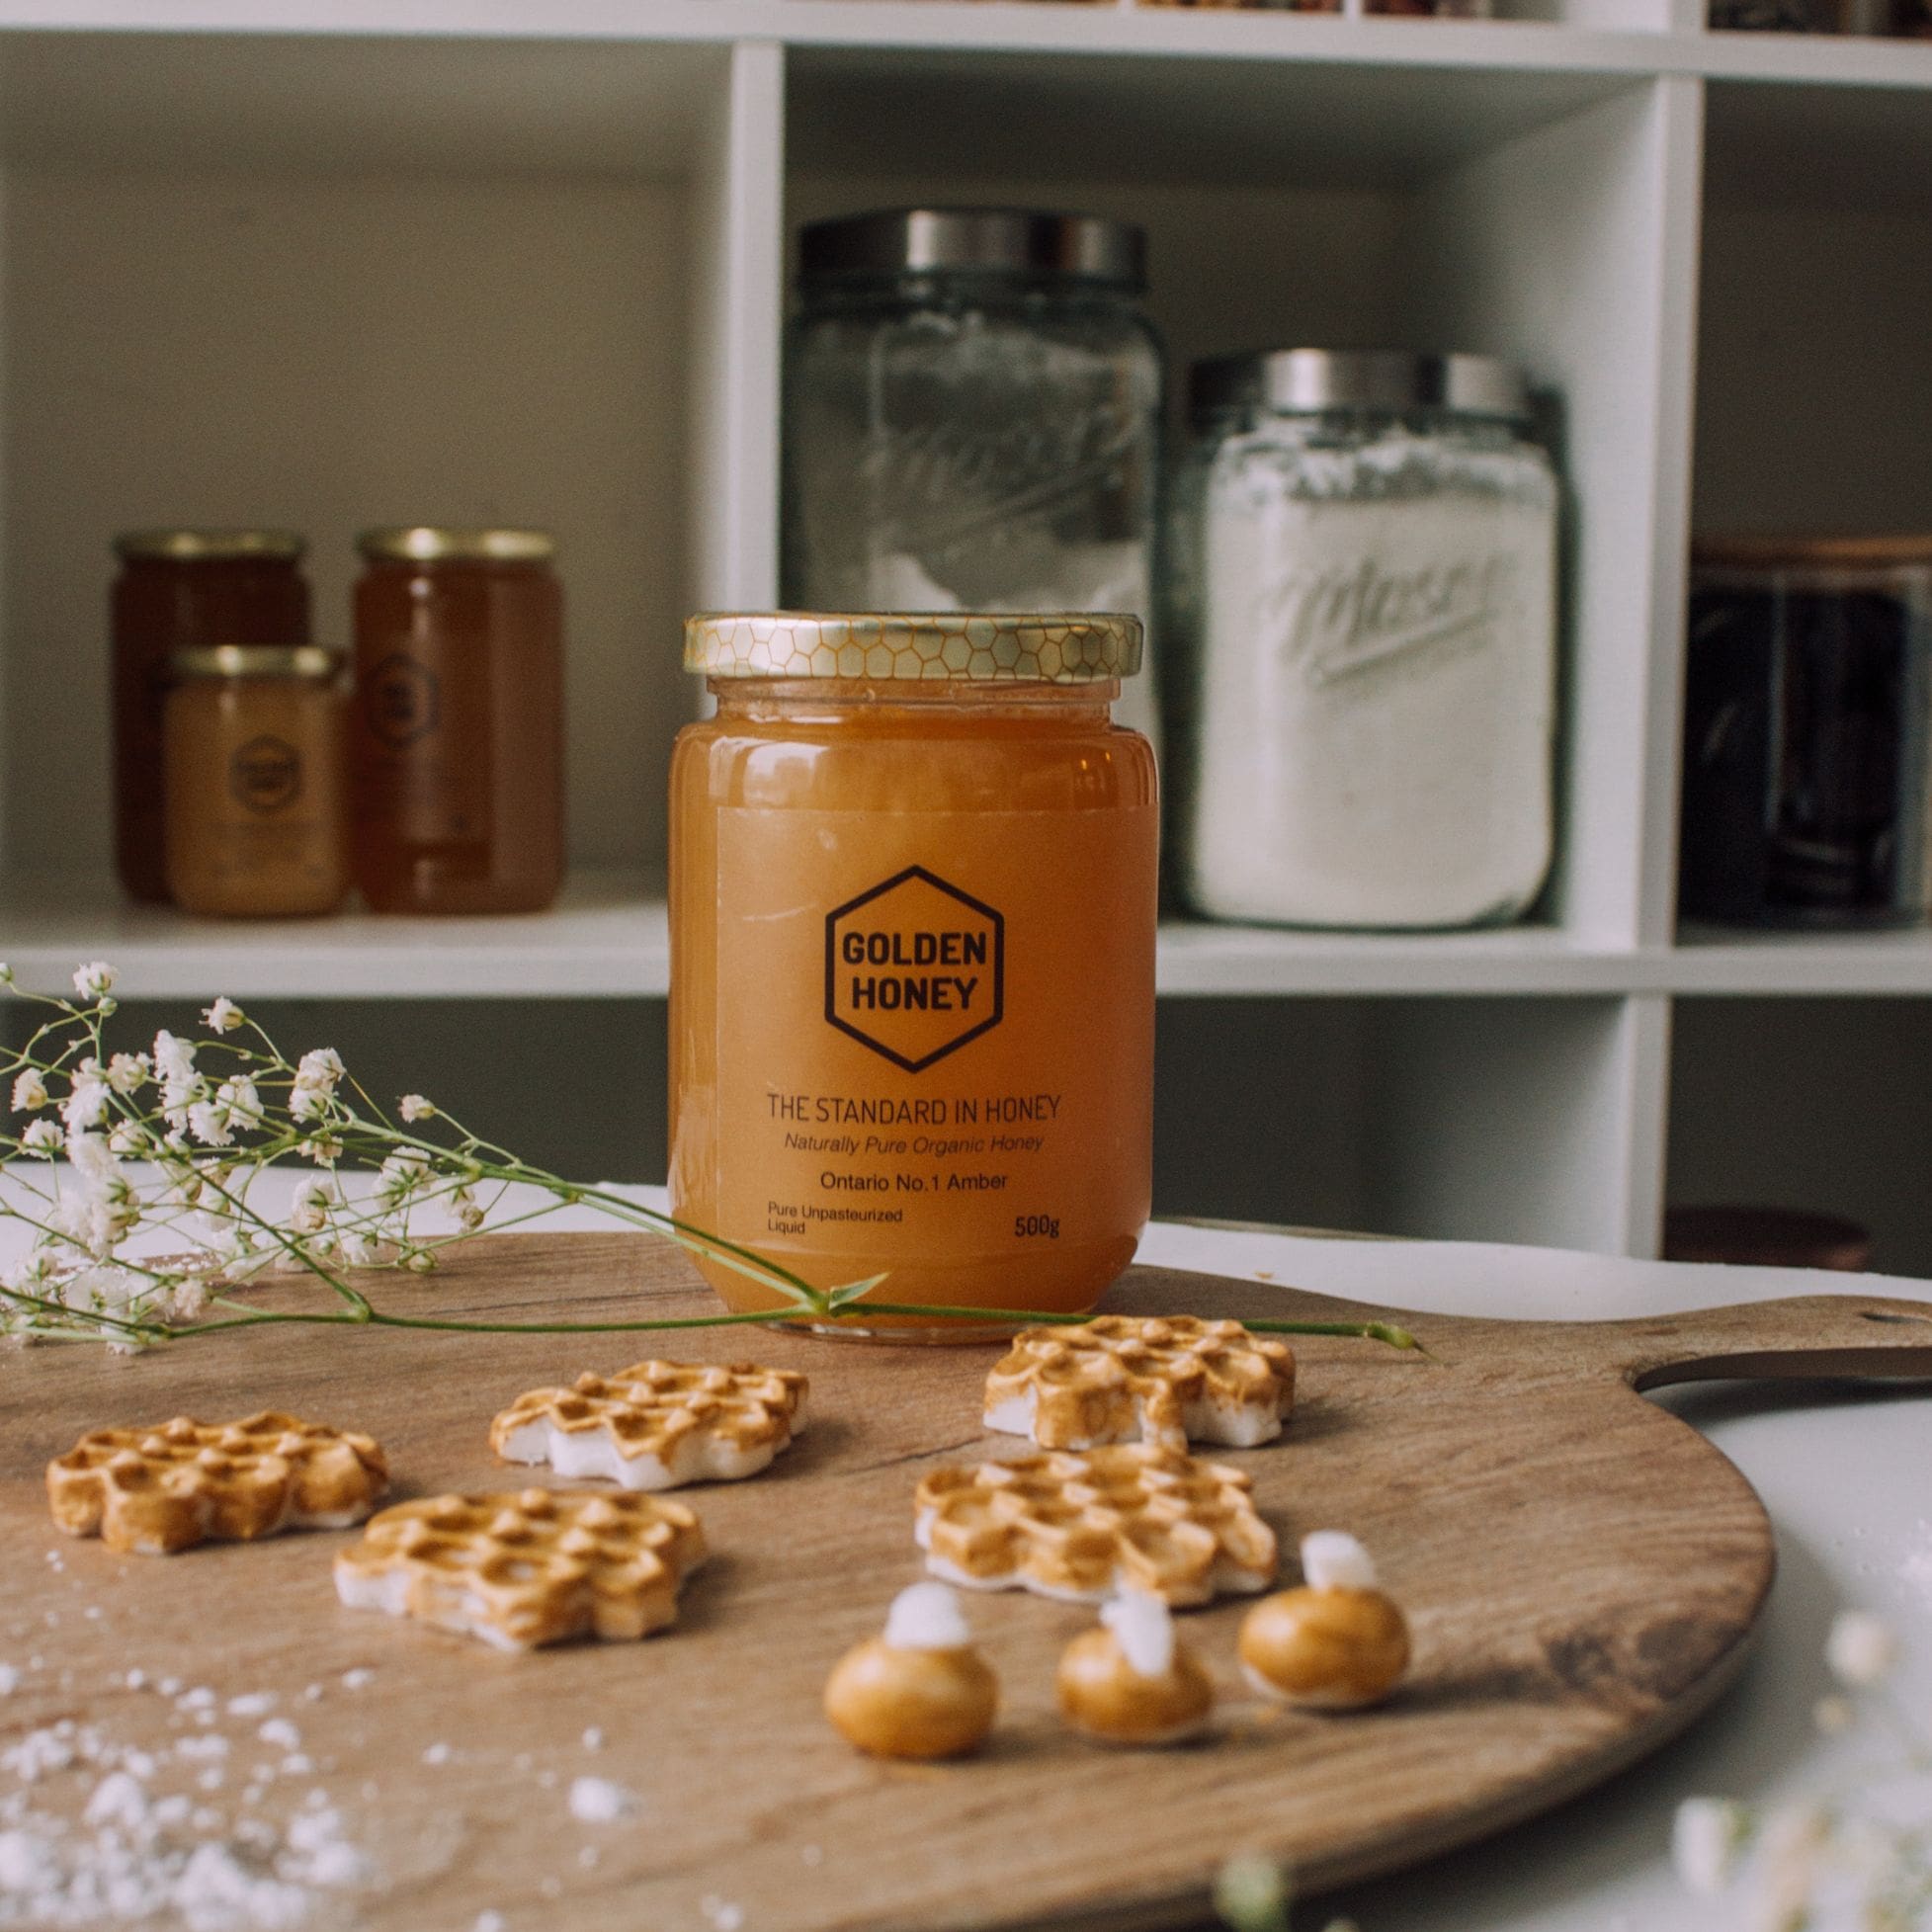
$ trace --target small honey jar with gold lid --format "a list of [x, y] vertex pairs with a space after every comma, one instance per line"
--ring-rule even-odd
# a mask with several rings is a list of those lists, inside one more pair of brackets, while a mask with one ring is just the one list
[[316, 646], [227, 644], [175, 651], [169, 663], [174, 681], [166, 700], [164, 730], [167, 876], [171, 894], [183, 911], [234, 918], [328, 914], [341, 904], [349, 880], [345, 729], [346, 687], [341, 656]]

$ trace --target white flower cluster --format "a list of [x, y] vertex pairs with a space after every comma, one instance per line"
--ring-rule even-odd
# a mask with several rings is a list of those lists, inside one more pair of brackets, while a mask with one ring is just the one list
[[[0, 1215], [33, 1228], [30, 1251], [0, 1277], [0, 1335], [98, 1335], [129, 1347], [152, 1338], [162, 1325], [196, 1320], [218, 1294], [275, 1264], [322, 1276], [349, 1302], [361, 1299], [337, 1271], [362, 1266], [433, 1267], [439, 1242], [482, 1227], [487, 1214], [476, 1193], [486, 1174], [467, 1138], [452, 1149], [430, 1145], [356, 1108], [359, 1092], [334, 1049], [314, 1049], [291, 1063], [231, 998], [217, 997], [201, 1015], [209, 1037], [195, 1041], [161, 1029], [144, 1051], [106, 1051], [102, 1025], [115, 1012], [113, 966], [93, 961], [74, 972], [75, 1001], [42, 999], [60, 1016], [40, 1029], [30, 1050], [0, 1060], [0, 1084], [17, 1119], [0, 1123], [0, 1160], [66, 1164], [41, 1170], [17, 1165], [0, 1178]], [[323, 1170], [297, 1185], [286, 1218], [273, 1220], [250, 1206], [250, 1188], [265, 1165], [301, 1157]], [[397, 1106], [404, 1129], [444, 1119], [428, 1098], [408, 1093]], [[453, 1219], [458, 1233], [432, 1240], [416, 1234], [412, 1217], [431, 1207]], [[332, 1172], [345, 1156], [375, 1172], [370, 1187], [346, 1192]], [[0, 965], [0, 985], [17, 988], [11, 970]]]
[[[1721, 1922], [1753, 1932], [1822, 1932], [1841, 1927], [1862, 1932], [1909, 1932], [1924, 1922], [1920, 1909], [1932, 1895], [1932, 1838], [1925, 1823], [1925, 1752], [1919, 1746], [1893, 1777], [1875, 1776], [1860, 1795], [1867, 1805], [1783, 1804], [1761, 1816], [1729, 1798], [1695, 1797], [1678, 1806], [1673, 1826], [1671, 1854], [1681, 1883], [1700, 1898], [1728, 1901], [1736, 1910]], [[1837, 1615], [1826, 1638], [1824, 1661], [1846, 1692], [1874, 1692], [1890, 1674], [1897, 1657], [1897, 1638], [1889, 1623], [1869, 1612], [1849, 1610]], [[1817, 1705], [1818, 1725], [1829, 1734], [1847, 1728], [1855, 1715], [1845, 1696], [1832, 1696]]]

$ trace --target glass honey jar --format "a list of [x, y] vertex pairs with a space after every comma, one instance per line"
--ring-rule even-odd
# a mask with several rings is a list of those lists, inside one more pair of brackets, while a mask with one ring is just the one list
[[161, 902], [168, 898], [164, 842], [163, 714], [171, 659], [175, 651], [244, 640], [287, 647], [309, 642], [309, 590], [300, 568], [305, 546], [298, 534], [273, 530], [155, 529], [124, 533], [114, 541], [121, 567], [111, 593], [113, 786], [116, 866], [123, 887], [138, 901]]
[[349, 885], [342, 658], [315, 646], [222, 645], [174, 652], [164, 712], [165, 853], [168, 887], [181, 909], [199, 915], [248, 918], [317, 915], [337, 910]]
[[564, 872], [562, 594], [552, 567], [553, 539], [537, 530], [409, 527], [368, 531], [358, 541], [367, 567], [355, 591], [357, 700], [353, 727], [356, 809], [354, 840], [356, 881], [374, 910], [411, 913], [507, 913], [543, 910], [554, 900]]
[[[826, 1289], [884, 1275], [874, 1299], [928, 1307], [1084, 1311], [1129, 1263], [1149, 1211], [1158, 802], [1153, 753], [1145, 737], [1111, 722], [1110, 706], [1140, 659], [1141, 628], [1132, 616], [699, 616], [686, 626], [686, 666], [708, 676], [717, 714], [681, 732], [671, 773], [671, 1197], [677, 1217]], [[783, 1307], [781, 1297], [719, 1264], [700, 1263], [731, 1308]], [[880, 1318], [899, 1338], [955, 1340], [985, 1332], [969, 1324]]]

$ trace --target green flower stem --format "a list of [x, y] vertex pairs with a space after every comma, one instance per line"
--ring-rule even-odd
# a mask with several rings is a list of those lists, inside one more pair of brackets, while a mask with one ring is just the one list
[[[57, 1174], [45, 1195], [25, 1178], [21, 1185], [46, 1216], [0, 1206], [0, 1213], [38, 1232], [42, 1247], [71, 1250], [75, 1266], [100, 1265], [148, 1279], [151, 1299], [129, 1298], [136, 1314], [70, 1308], [62, 1299], [0, 1287], [0, 1303], [45, 1319], [24, 1332], [149, 1344], [268, 1324], [409, 1329], [448, 1333], [546, 1334], [646, 1333], [799, 1321], [859, 1328], [882, 1318], [998, 1326], [1078, 1324], [1088, 1315], [869, 1300], [886, 1274], [819, 1290], [784, 1264], [604, 1187], [577, 1185], [523, 1161], [437, 1109], [438, 1141], [403, 1131], [336, 1058], [330, 1076], [305, 1088], [302, 1119], [292, 1111], [302, 1074], [257, 1024], [242, 1020], [261, 1050], [219, 1037], [182, 1041], [190, 1059], [206, 1054], [179, 1106], [221, 1105], [214, 1055], [259, 1098], [253, 1114], [227, 1106], [224, 1124], [203, 1134], [228, 1134], [228, 1145], [191, 1145], [167, 1105], [145, 1105], [115, 1085], [107, 1107], [132, 1144], [157, 1166], [165, 1185], [151, 1190], [128, 1182], [116, 1210], [131, 1207], [133, 1227], [171, 1232], [197, 1208], [227, 1226], [242, 1249], [233, 1279], [203, 1282], [220, 1319], [165, 1322], [163, 1294], [186, 1278], [111, 1252], [93, 1255], [53, 1224], [63, 1192]], [[647, 1230], [759, 1286], [775, 1305], [695, 1315], [584, 1321], [513, 1321], [390, 1313], [355, 1283], [346, 1244], [369, 1242], [377, 1255], [367, 1272], [426, 1271], [443, 1249], [581, 1204], [628, 1227]], [[264, 1168], [281, 1157], [304, 1152], [331, 1171], [340, 1160], [378, 1168], [404, 1157], [370, 1193], [349, 1199], [338, 1184], [313, 1236], [268, 1219], [248, 1199]], [[9, 1075], [28, 1067], [73, 1086], [83, 1052], [107, 1071], [103, 1027], [117, 1003], [105, 994], [86, 1004], [23, 993], [57, 1015], [34, 1033], [27, 1049], [0, 1062]], [[318, 1308], [263, 1308], [235, 1297], [242, 1283], [273, 1261], [328, 1286], [338, 1305]], [[1254, 1332], [1366, 1339], [1427, 1354], [1409, 1331], [1387, 1323], [1315, 1322], [1260, 1317], [1243, 1324]], [[416, 1211], [453, 1203], [461, 1222], [479, 1191], [492, 1196], [474, 1212], [481, 1224], [425, 1236], [412, 1231]], [[486, 1218], [510, 1187], [528, 1187], [548, 1200], [492, 1224]], [[130, 1085], [165, 1101], [170, 1091], [152, 1068]], [[0, 1135], [0, 1144], [26, 1153], [17, 1136]]]
[[[858, 1320], [867, 1315], [919, 1316], [956, 1321], [1019, 1323], [1026, 1326], [1082, 1324], [1094, 1318], [1090, 1313], [1062, 1312], [1038, 1313], [1017, 1309], [992, 1309], [943, 1304], [923, 1304], [865, 1301], [840, 1303], [830, 1310], [830, 1318]], [[1237, 1319], [1249, 1332], [1377, 1340], [1398, 1350], [1420, 1350], [1422, 1344], [1408, 1331], [1387, 1323], [1313, 1322], [1262, 1317]], [[776, 1310], [768, 1318], [782, 1318]]]
[[140, 1338], [156, 1332], [157, 1324], [129, 1320], [92, 1309], [78, 1310], [69, 1307], [65, 1302], [33, 1295], [23, 1290], [9, 1288], [0, 1290], [0, 1297], [23, 1305], [63, 1316], [84, 1316], [87, 1321], [106, 1325], [131, 1337]]

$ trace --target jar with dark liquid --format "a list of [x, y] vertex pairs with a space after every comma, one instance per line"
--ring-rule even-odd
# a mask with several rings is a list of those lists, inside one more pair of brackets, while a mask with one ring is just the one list
[[1679, 903], [1685, 916], [1742, 925], [1845, 927], [1903, 925], [1923, 921], [1932, 905], [1928, 812], [1932, 771], [1932, 537], [1704, 540], [1694, 550], [1687, 646]]
[[505, 913], [542, 910], [554, 900], [563, 871], [561, 590], [551, 567], [553, 542], [542, 531], [411, 527], [366, 532], [358, 541], [367, 568], [356, 590], [355, 860], [357, 883], [374, 910], [410, 913]]
[[287, 531], [172, 529], [125, 533], [114, 541], [122, 566], [111, 597], [115, 860], [123, 887], [137, 900], [164, 903], [169, 897], [164, 840], [163, 713], [174, 652], [238, 642], [294, 647], [309, 642], [309, 590], [299, 568], [305, 546], [301, 537]]

